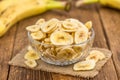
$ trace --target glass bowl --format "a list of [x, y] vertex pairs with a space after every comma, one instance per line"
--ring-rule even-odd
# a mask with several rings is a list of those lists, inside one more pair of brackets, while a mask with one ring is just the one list
[[28, 36], [30, 43], [30, 44], [35, 51], [39, 54], [40, 54], [41, 60], [42, 60], [47, 63], [57, 65], [63, 66], [64, 65], [69, 65], [79, 61], [85, 59], [88, 54], [90, 49], [92, 46], [94, 39], [95, 34], [93, 29], [91, 29], [91, 34], [88, 40], [87, 40], [83, 42], [78, 44], [64, 45], [59, 45], [61, 46], [50, 44], [46, 44], [39, 41], [35, 40], [31, 37], [30, 32], [28, 32]]

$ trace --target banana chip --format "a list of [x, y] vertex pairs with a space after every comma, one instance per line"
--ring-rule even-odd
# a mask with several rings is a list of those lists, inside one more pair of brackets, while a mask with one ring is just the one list
[[58, 47], [57, 48], [56, 46], [55, 51], [58, 52], [64, 47], [60, 46]]
[[48, 50], [47, 48], [45, 52], [51, 54], [52, 56], [56, 56], [57, 53], [56, 53], [54, 49], [52, 49], [48, 48]]
[[31, 68], [33, 68], [37, 66], [37, 64], [35, 60], [28, 60], [24, 62], [25, 64]]
[[75, 43], [78, 44], [83, 42], [87, 40], [88, 38], [88, 30], [84, 29], [86, 28], [83, 28], [79, 29], [79, 30], [75, 32]]
[[34, 24], [39, 25], [41, 26], [44, 22], [45, 24], [45, 19], [40, 19]]
[[85, 61], [82, 61], [75, 64], [74, 65], [73, 70], [77, 71], [84, 70], [91, 70], [95, 68], [95, 64], [96, 65], [94, 60], [89, 60]]
[[81, 53], [82, 51], [82, 47], [78, 45], [74, 45], [76, 46], [73, 46], [74, 51], [77, 53]]
[[86, 26], [78, 20], [76, 19], [70, 18], [65, 20], [65, 21], [71, 22], [77, 25], [78, 28], [84, 28]]
[[27, 49], [29, 51], [33, 51], [33, 50], [32, 46], [29, 45]]
[[95, 62], [99, 62], [97, 61], [101, 60], [105, 58], [105, 56], [102, 52], [95, 50], [94, 50], [90, 52], [90, 55], [85, 59], [88, 60], [94, 60]]
[[73, 32], [77, 31], [78, 28], [77, 24], [76, 24], [72, 22], [63, 21], [62, 28], [63, 31], [69, 32]]
[[32, 32], [36, 32], [40, 30], [40, 26], [36, 25], [34, 25], [26, 27], [26, 30]]
[[46, 22], [41, 26], [41, 30], [46, 33], [50, 33], [57, 29], [57, 24], [59, 21], [60, 20], [54, 18]]
[[41, 31], [39, 31], [31, 33], [32, 38], [38, 40], [40, 40], [46, 37], [46, 34]]
[[45, 37], [44, 42], [49, 43], [50, 43], [50, 38], [46, 38]]
[[89, 21], [85, 23], [85, 26], [90, 30], [92, 27], [92, 21]]
[[73, 43], [73, 37], [69, 34], [65, 32], [61, 31], [57, 31], [53, 33], [52, 33], [50, 37], [50, 39], [52, 43], [52, 44], [57, 45], [68, 45]]
[[61, 59], [69, 60], [74, 58], [76, 55], [76, 54], [72, 48], [64, 48], [60, 50], [61, 51], [57, 53], [57, 57]]
[[40, 59], [40, 55], [34, 51], [29, 51], [25, 54], [24, 58], [28, 60], [36, 60]]

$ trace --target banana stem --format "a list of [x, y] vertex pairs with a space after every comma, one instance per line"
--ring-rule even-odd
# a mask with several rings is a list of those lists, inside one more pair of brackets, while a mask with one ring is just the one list
[[67, 2], [59, 1], [50, 1], [49, 3], [48, 1], [47, 8], [48, 10], [55, 9], [65, 9], [66, 7]]
[[91, 4], [99, 2], [99, 0], [78, 0], [75, 5], [77, 7], [79, 7], [85, 4]]

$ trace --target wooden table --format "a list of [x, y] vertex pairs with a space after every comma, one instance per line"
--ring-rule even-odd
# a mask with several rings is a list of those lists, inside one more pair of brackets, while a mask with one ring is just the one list
[[42, 71], [38, 71], [30, 70], [23, 68], [11, 66], [8, 65], [8, 61], [9, 61], [25, 46], [28, 45], [27, 30], [26, 32], [25, 27], [33, 24], [40, 18], [42, 18], [49, 19], [54, 17], [59, 19], [63, 19], [71, 17], [74, 18], [76, 18], [85, 23], [86, 21], [91, 20], [92, 20], [94, 29], [96, 34], [94, 44], [93, 46], [96, 47], [105, 48], [109, 49], [113, 52], [113, 56], [112, 57], [105, 65], [101, 70], [100, 72], [95, 78], [89, 80], [119, 80], [120, 80], [120, 11], [102, 7], [94, 5], [89, 5], [91, 6], [82, 7], [78, 9], [74, 8], [72, 8], [72, 10], [68, 12], [62, 11], [58, 11], [54, 10], [46, 12], [44, 14], [28, 18], [21, 21], [16, 24], [1, 38], [0, 39], [0, 80], [88, 80], [90, 79], [79, 78], [81, 77], [75, 77], [64, 75], [47, 72]]

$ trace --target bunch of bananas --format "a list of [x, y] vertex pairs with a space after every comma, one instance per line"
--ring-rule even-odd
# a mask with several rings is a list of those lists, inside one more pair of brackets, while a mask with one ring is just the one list
[[55, 8], [60, 9], [64, 9], [66, 5], [66, 2], [61, 1], [47, 0], [4, 0], [0, 1], [0, 37], [4, 35], [8, 30], [11, 26], [22, 19], [35, 15], [42, 13], [48, 10], [54, 9]]
[[76, 3], [77, 8], [78, 7], [82, 5], [86, 4], [99, 3], [104, 6], [109, 6], [107, 7], [115, 8], [120, 10], [120, 0], [78, 0]]

